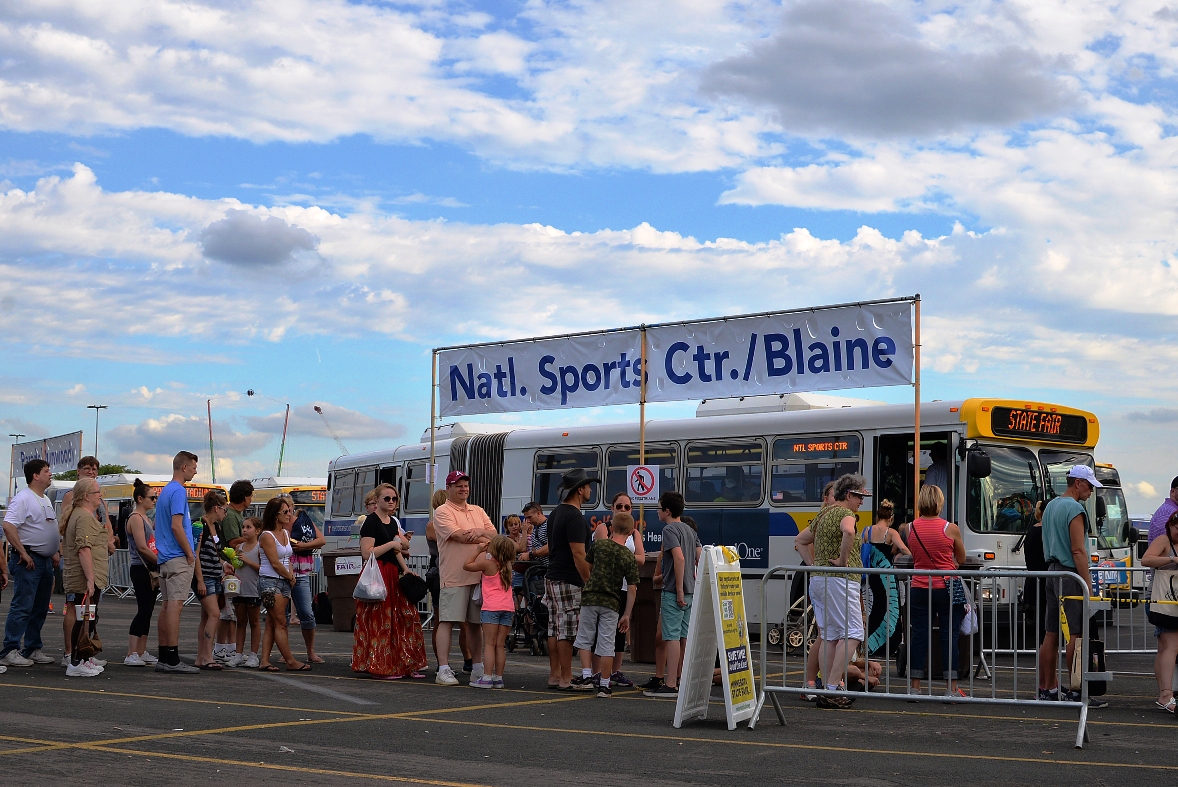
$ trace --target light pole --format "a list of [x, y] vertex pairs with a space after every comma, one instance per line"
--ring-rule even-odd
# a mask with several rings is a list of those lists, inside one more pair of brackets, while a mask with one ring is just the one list
[[86, 409], [94, 409], [96, 417], [95, 434], [95, 441], [94, 456], [98, 458], [98, 440], [99, 418], [100, 411], [109, 407], [105, 405], [88, 405]]
[[[14, 474], [14, 466], [13, 461], [14, 453], [12, 449], [10, 449], [10, 482], [12, 489], [12, 496], [15, 496], [15, 488], [16, 480]], [[9, 435], [13, 440], [13, 446], [26, 434], [16, 433], [10, 433]]]

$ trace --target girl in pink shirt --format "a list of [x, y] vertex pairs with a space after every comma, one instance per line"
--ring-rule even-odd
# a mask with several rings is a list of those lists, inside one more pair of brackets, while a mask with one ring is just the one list
[[478, 688], [504, 688], [503, 676], [506, 657], [505, 642], [512, 626], [515, 608], [511, 583], [512, 567], [517, 555], [517, 546], [511, 538], [503, 535], [496, 535], [491, 539], [487, 552], [465, 561], [464, 570], [481, 573], [481, 617], [486, 673], [469, 684]]

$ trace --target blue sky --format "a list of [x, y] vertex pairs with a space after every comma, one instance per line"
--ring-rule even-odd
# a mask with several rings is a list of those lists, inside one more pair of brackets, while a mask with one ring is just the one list
[[[206, 400], [212, 399], [219, 479], [274, 472], [283, 402], [293, 405], [287, 472], [319, 476], [337, 450], [311, 406], [320, 404], [352, 452], [417, 440], [427, 421], [430, 346], [921, 293], [924, 299], [926, 399], [1009, 394], [1092, 408], [1105, 424], [1098, 457], [1123, 467], [1134, 515], [1150, 512], [1177, 468], [1166, 448], [1178, 422], [1168, 364], [1177, 357], [1174, 75], [1178, 11], [1160, 1], [1132, 3], [831, 1], [819, 2], [521, 3], [113, 2], [101, 11], [77, 0], [0, 9], [0, 319], [6, 363], [0, 381], [0, 427], [37, 436], [94, 427], [88, 404], [107, 404], [100, 431], [101, 458], [159, 471], [179, 447], [207, 452]], [[623, 409], [513, 417], [520, 423], [631, 419]], [[655, 415], [690, 415], [693, 403], [655, 408]], [[862, 393], [906, 402], [906, 388]]]

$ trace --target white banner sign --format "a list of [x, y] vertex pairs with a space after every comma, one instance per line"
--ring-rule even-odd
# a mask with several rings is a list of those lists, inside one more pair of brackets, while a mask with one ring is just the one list
[[24, 464], [34, 459], [41, 459], [48, 462], [52, 473], [58, 474], [77, 469], [77, 463], [82, 455], [82, 431], [13, 445], [11, 459], [15, 474], [19, 476], [23, 473]]
[[[660, 326], [647, 329], [647, 402], [661, 402], [911, 384], [913, 376], [912, 302], [895, 302]], [[448, 416], [638, 403], [641, 333], [636, 329], [591, 335], [446, 350], [439, 353], [441, 416]]]
[[659, 486], [660, 470], [659, 466], [641, 465], [631, 465], [626, 468], [627, 476], [627, 493], [633, 504], [657, 504], [660, 495]]

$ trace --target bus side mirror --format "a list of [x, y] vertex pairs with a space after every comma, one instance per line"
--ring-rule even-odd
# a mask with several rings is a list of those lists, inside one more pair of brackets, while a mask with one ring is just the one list
[[1103, 521], [1107, 516], [1107, 505], [1105, 500], [1101, 497], [1097, 497], [1096, 502], [1096, 514], [1098, 519]]
[[1124, 542], [1131, 546], [1136, 544], [1140, 539], [1140, 535], [1136, 528], [1130, 523], [1126, 522], [1124, 526]]
[[992, 468], [991, 459], [987, 453], [981, 448], [970, 448], [967, 454], [967, 471], [970, 478], [986, 478], [990, 476]]

